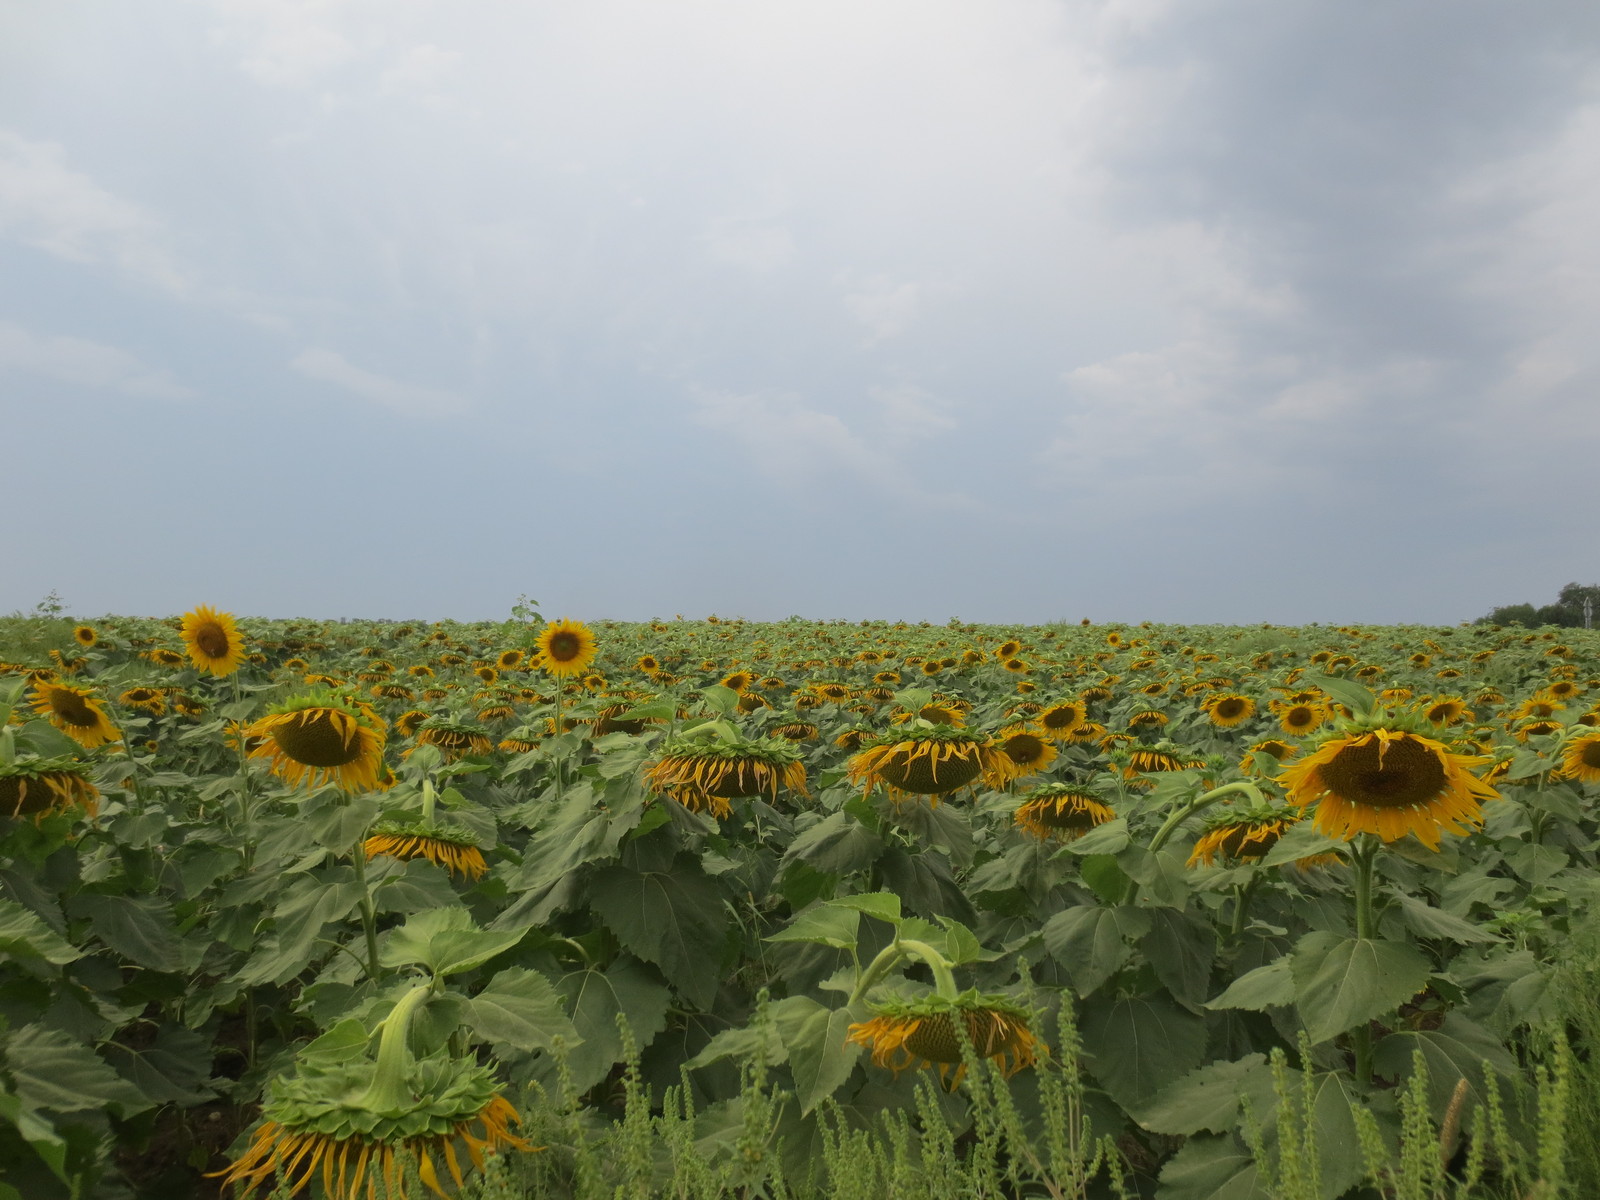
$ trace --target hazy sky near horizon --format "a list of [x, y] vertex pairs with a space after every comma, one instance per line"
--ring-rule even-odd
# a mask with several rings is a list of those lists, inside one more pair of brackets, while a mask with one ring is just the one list
[[1423, 0], [1368, 6], [1324, 0], [1017, 0], [441, 2], [437, 0], [0, 0], [0, 443], [8, 486], [0, 613], [59, 591], [74, 614], [173, 614], [203, 603], [251, 616], [502, 618], [524, 592], [549, 616], [1095, 620], [1451, 623], [1600, 577], [1589, 480], [1600, 436], [1600, 4]]

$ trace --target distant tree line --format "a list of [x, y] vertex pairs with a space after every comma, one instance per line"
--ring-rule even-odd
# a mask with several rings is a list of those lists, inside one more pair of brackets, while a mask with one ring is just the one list
[[1528, 603], [1500, 606], [1477, 620], [1475, 624], [1517, 625], [1531, 628], [1545, 626], [1585, 628], [1585, 600], [1590, 601], [1594, 619], [1600, 622], [1600, 585], [1581, 585], [1573, 581], [1562, 588], [1555, 602], [1538, 607]]

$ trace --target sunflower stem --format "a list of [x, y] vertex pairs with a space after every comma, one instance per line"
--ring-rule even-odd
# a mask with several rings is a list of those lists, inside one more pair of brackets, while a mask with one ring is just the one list
[[352, 850], [352, 858], [357, 882], [361, 893], [359, 903], [367, 954], [367, 971], [369, 979], [375, 980], [379, 979], [379, 963], [376, 932], [376, 916], [366, 872], [365, 834], [363, 833]]
[[958, 993], [949, 962], [933, 947], [923, 942], [911, 939], [898, 940], [899, 947], [904, 951], [915, 955], [929, 966], [934, 976], [936, 992], [941, 998], [954, 999]]
[[412, 1061], [408, 1041], [411, 1018], [431, 994], [432, 988], [425, 984], [414, 987], [401, 998], [382, 1023], [376, 1069], [371, 1084], [357, 1104], [361, 1108], [382, 1113], [401, 1111], [413, 1106], [413, 1098], [406, 1083]]
[[554, 752], [562, 735], [562, 680], [556, 677], [554, 697], [554, 724], [551, 743], [552, 748], [551, 761], [556, 800], [558, 806], [564, 798], [563, 763], [561, 756]]
[[[1210, 790], [1198, 796], [1172, 813], [1153, 837], [1148, 848], [1152, 854], [1158, 852], [1177, 829], [1192, 816], [1227, 796], [1238, 793], [1247, 793], [1255, 800], [1262, 801], [1263, 797], [1255, 784], [1249, 781], [1236, 781]], [[1129, 890], [1122, 902], [1125, 906], [1135, 904], [1140, 891], [1140, 884], [1136, 880], [1131, 882]]]
[[914, 956], [928, 965], [934, 976], [936, 993], [942, 997], [953, 999], [958, 993], [949, 962], [932, 946], [917, 940], [896, 938], [875, 957], [864, 972], [860, 974], [846, 1004], [853, 1005], [859, 1003], [893, 966], [902, 959]]
[[[1373, 882], [1376, 857], [1381, 844], [1375, 836], [1363, 834], [1353, 846], [1354, 890], [1356, 937], [1362, 940], [1372, 940], [1375, 930], [1373, 903]], [[1356, 1078], [1359, 1083], [1365, 1085], [1371, 1082], [1373, 1066], [1373, 1044], [1370, 1020], [1364, 1022], [1350, 1034], [1354, 1052]]]
[[433, 824], [437, 793], [433, 781], [425, 779], [422, 785], [422, 823], [431, 828]]
[[1247, 883], [1237, 886], [1234, 891], [1235, 899], [1235, 907], [1230, 927], [1229, 941], [1237, 941], [1242, 934], [1246, 923], [1250, 903], [1262, 876], [1258, 870]]

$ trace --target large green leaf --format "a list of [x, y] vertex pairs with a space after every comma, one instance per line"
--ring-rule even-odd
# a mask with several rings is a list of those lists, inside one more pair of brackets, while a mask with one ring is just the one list
[[1266, 1200], [1267, 1194], [1260, 1186], [1257, 1164], [1251, 1152], [1232, 1135], [1213, 1137], [1191, 1137], [1161, 1169], [1155, 1200]]
[[1498, 937], [1480, 926], [1440, 908], [1435, 908], [1422, 901], [1401, 893], [1395, 893], [1403, 919], [1413, 932], [1422, 937], [1437, 937], [1464, 944], [1499, 941]]
[[14, 1093], [22, 1103], [33, 1109], [56, 1112], [71, 1112], [115, 1106], [124, 1116], [152, 1106], [134, 1085], [122, 1077], [88, 1047], [53, 1029], [29, 1024], [8, 1035], [3, 1044], [3, 1064], [12, 1081]]
[[826, 904], [818, 904], [798, 914], [784, 929], [764, 939], [770, 942], [810, 942], [845, 949], [855, 946], [861, 913], [859, 911]]
[[873, 892], [841, 897], [828, 902], [831, 906], [854, 910], [887, 922], [895, 923], [901, 919], [902, 911], [900, 897], [890, 892]]
[[1289, 958], [1283, 957], [1252, 970], [1234, 980], [1224, 992], [1203, 1006], [1210, 1009], [1239, 1009], [1258, 1011], [1293, 1004], [1295, 996], [1295, 987]]
[[1050, 918], [1040, 930], [1047, 951], [1067, 969], [1078, 992], [1086, 996], [1092, 993], [1125, 964], [1132, 952], [1130, 940], [1143, 936], [1151, 927], [1150, 910], [1129, 907], [1105, 907], [1089, 905], [1066, 909]]
[[477, 928], [469, 913], [463, 908], [442, 908], [412, 915], [401, 928], [389, 932], [380, 953], [380, 960], [385, 966], [424, 965], [440, 977], [475, 969], [513, 947], [522, 940], [527, 930], [484, 931]]
[[1131, 1109], [1131, 1114], [1146, 1130], [1171, 1135], [1189, 1135], [1203, 1132], [1226, 1133], [1239, 1126], [1241, 1104], [1248, 1098], [1254, 1119], [1261, 1122], [1276, 1104], [1272, 1071], [1263, 1054], [1255, 1053], [1233, 1062], [1213, 1063], [1190, 1072]]
[[884, 850], [884, 844], [879, 836], [848, 813], [841, 811], [829, 815], [795, 836], [784, 853], [780, 870], [793, 861], [805, 862], [815, 870], [843, 875], [870, 866]]
[[32, 959], [58, 965], [72, 962], [83, 956], [82, 952], [67, 942], [34, 913], [16, 902], [0, 899], [0, 955], [7, 955], [20, 960]]
[[624, 1054], [617, 1022], [618, 1013], [625, 1015], [633, 1038], [642, 1050], [664, 1029], [671, 998], [670, 990], [655, 979], [649, 968], [624, 955], [605, 970], [590, 968], [568, 973], [556, 985], [556, 990], [566, 1002], [576, 1034], [583, 1040], [569, 1052], [567, 1060], [574, 1087], [582, 1093], [604, 1078]]
[[729, 920], [720, 888], [703, 874], [692, 855], [680, 855], [666, 872], [638, 872], [618, 864], [600, 871], [594, 881], [588, 903], [618, 939], [634, 955], [656, 964], [671, 984], [702, 1009], [709, 1009], [718, 991]]
[[863, 1048], [847, 1041], [849, 1026], [870, 1016], [864, 1009], [847, 1007], [831, 1009], [815, 1001], [808, 1001], [774, 1013], [774, 1018], [788, 1055], [802, 1114], [809, 1113], [834, 1093], [849, 1076]]
[[1174, 996], [1190, 1008], [1196, 1008], [1203, 1003], [1210, 990], [1211, 973], [1216, 951], [1216, 935], [1210, 922], [1173, 908], [1154, 908], [1149, 910], [1152, 926], [1139, 945], [1144, 956], [1162, 982]]
[[1371, 939], [1346, 938], [1324, 931], [1313, 931], [1300, 939], [1290, 959], [1296, 1003], [1311, 1040], [1316, 1044], [1390, 1011], [1422, 989], [1433, 972], [1428, 961], [1415, 947]]
[[183, 941], [178, 933], [171, 903], [158, 898], [82, 894], [74, 899], [70, 907], [74, 915], [87, 917], [95, 934], [110, 948], [138, 965], [162, 972], [175, 972], [184, 968], [186, 957]]
[[1486, 1070], [1499, 1074], [1502, 1089], [1519, 1074], [1516, 1062], [1503, 1043], [1489, 1031], [1458, 1012], [1447, 1012], [1438, 1029], [1398, 1030], [1379, 1040], [1374, 1052], [1374, 1066], [1378, 1074], [1401, 1081], [1411, 1075], [1414, 1051], [1421, 1050], [1426, 1064], [1431, 1105], [1436, 1119], [1442, 1118], [1459, 1080], [1467, 1079], [1472, 1101], [1483, 1102]]
[[152, 1043], [137, 1050], [117, 1043], [106, 1048], [106, 1059], [152, 1103], [200, 1104], [216, 1095], [209, 1085], [213, 1049], [210, 1041], [199, 1033], [171, 1023], [162, 1023]]
[[1082, 1025], [1089, 1066], [1110, 1095], [1126, 1109], [1147, 1099], [1201, 1063], [1205, 1049], [1207, 1031], [1204, 1019], [1189, 1013], [1163, 993], [1117, 999], [1102, 998], [1089, 1002]]
[[466, 1021], [482, 1040], [526, 1052], [549, 1049], [554, 1038], [561, 1037], [569, 1047], [576, 1047], [582, 1039], [562, 1008], [561, 999], [549, 982], [539, 973], [523, 968], [511, 968], [497, 973], [487, 986], [470, 1000], [466, 1008]]

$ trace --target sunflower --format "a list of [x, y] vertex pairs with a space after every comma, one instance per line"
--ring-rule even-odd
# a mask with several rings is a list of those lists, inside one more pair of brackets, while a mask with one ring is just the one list
[[118, 739], [119, 733], [88, 689], [81, 689], [57, 682], [38, 680], [32, 686], [32, 704], [35, 711], [86, 749], [91, 749]]
[[424, 710], [411, 709], [401, 714], [393, 723], [394, 730], [403, 737], [412, 737], [421, 724], [429, 719], [431, 714]]
[[1311, 703], [1302, 702], [1289, 704], [1280, 709], [1278, 715], [1280, 729], [1293, 736], [1301, 736], [1311, 733], [1326, 719], [1326, 712], [1321, 706]]
[[1028, 791], [1014, 813], [1014, 823], [1041, 840], [1051, 839], [1072, 840], [1080, 837], [1093, 827], [1114, 819], [1115, 813], [1094, 791], [1067, 783], [1050, 783]]
[[637, 706], [636, 701], [624, 700], [606, 705], [599, 710], [592, 722], [591, 729], [595, 736], [618, 732], [633, 735], [641, 733], [656, 720], [651, 718], [617, 720], [619, 715]]
[[769, 738], [755, 743], [735, 737], [714, 740], [692, 737], [673, 738], [661, 744], [658, 757], [644, 769], [644, 780], [657, 793], [664, 794], [692, 811], [708, 811], [719, 820], [731, 815], [730, 799], [763, 795], [775, 802], [780, 786], [807, 796], [805, 768], [799, 750], [783, 740]]
[[244, 660], [245, 650], [232, 614], [221, 613], [203, 605], [182, 617], [181, 632], [190, 661], [198, 671], [224, 678], [236, 671]]
[[1148, 728], [1157, 729], [1164, 727], [1169, 721], [1169, 717], [1163, 712], [1153, 709], [1138, 710], [1128, 718], [1127, 727], [1130, 731]]
[[73, 638], [80, 645], [86, 648], [91, 648], [96, 645], [98, 638], [97, 631], [90, 625], [77, 625], [73, 631]]
[[919, 720], [937, 725], [961, 728], [965, 726], [966, 708], [959, 702], [942, 698], [936, 698], [919, 707], [915, 713], [902, 709], [892, 713], [891, 720], [896, 724], [906, 724]]
[[1014, 778], [1021, 778], [1045, 770], [1058, 756], [1058, 751], [1041, 729], [1031, 725], [1020, 725], [1001, 730], [997, 740], [1001, 751], [1010, 758], [1014, 769]]
[[368, 704], [346, 696], [324, 691], [311, 693], [278, 705], [243, 731], [245, 736], [263, 739], [250, 753], [250, 757], [267, 759], [272, 771], [293, 787], [303, 783], [312, 788], [331, 782], [344, 791], [377, 790], [380, 784], [386, 726]]
[[123, 691], [118, 697], [118, 702], [129, 707], [140, 709], [156, 716], [163, 715], [167, 706], [162, 692], [154, 688], [139, 686]]
[[1002, 750], [980, 738], [949, 725], [936, 725], [920, 720], [910, 726], [879, 737], [852, 756], [847, 765], [849, 779], [869, 791], [881, 785], [896, 803], [911, 795], [926, 795], [936, 804], [938, 797], [970, 786], [981, 779], [997, 790], [1016, 777], [1016, 766]]
[[143, 656], [149, 661], [158, 665], [170, 667], [180, 666], [186, 661], [183, 655], [175, 651], [164, 648], [155, 648], [146, 652]]
[[477, 845], [469, 838], [458, 832], [423, 823], [407, 824], [384, 821], [375, 826], [363, 845], [367, 858], [385, 855], [404, 861], [425, 857], [447, 871], [475, 881], [488, 872], [487, 864]]
[[898, 1073], [904, 1069], [938, 1064], [941, 1078], [954, 1089], [966, 1073], [956, 1024], [959, 1020], [977, 1057], [991, 1059], [1008, 1076], [1033, 1063], [1043, 1046], [1029, 1028], [1029, 1013], [1004, 997], [968, 991], [954, 997], [931, 995], [912, 1001], [898, 999], [872, 1004], [873, 1019], [849, 1025], [847, 1043], [869, 1048], [873, 1064]]
[[497, 668], [503, 671], [513, 670], [522, 664], [524, 657], [524, 652], [518, 649], [510, 649], [501, 652], [496, 659]]
[[1256, 701], [1250, 697], [1234, 693], [1213, 694], [1202, 706], [1211, 724], [1219, 728], [1234, 728], [1253, 716], [1256, 710]]
[[1473, 715], [1467, 711], [1464, 701], [1458, 697], [1443, 697], [1434, 701], [1424, 712], [1424, 717], [1430, 725], [1439, 728], [1453, 725]]
[[1314, 753], [1276, 776], [1287, 788], [1289, 802], [1302, 808], [1316, 803], [1315, 828], [1327, 835], [1350, 840], [1363, 831], [1377, 834], [1387, 843], [1413, 833], [1431, 849], [1438, 850], [1441, 832], [1463, 835], [1482, 824], [1480, 801], [1499, 798], [1494, 788], [1470, 773], [1470, 768], [1488, 764], [1488, 758], [1451, 754], [1442, 743], [1406, 729], [1382, 727], [1367, 729], [1355, 726], [1324, 741]]
[[647, 654], [639, 657], [636, 661], [636, 667], [641, 671], [647, 673], [662, 669], [659, 660], [653, 655]]
[[1590, 733], [1575, 738], [1563, 749], [1561, 776], [1587, 783], [1600, 783], [1600, 733]]
[[562, 619], [548, 624], [541, 630], [536, 640], [542, 668], [558, 680], [583, 675], [594, 661], [597, 653], [595, 636], [589, 628], [580, 622]]
[[845, 703], [852, 697], [851, 689], [842, 683], [832, 682], [823, 682], [808, 685], [810, 692], [824, 701], [840, 705]]
[[48, 815], [81, 805], [91, 818], [97, 813], [99, 792], [87, 777], [87, 766], [65, 757], [48, 758], [21, 756], [15, 761], [0, 764], [0, 816], [15, 818], [26, 816], [37, 823]]
[[[521, 1118], [501, 1093], [491, 1071], [470, 1058], [385, 1059], [387, 1035], [376, 1062], [363, 1057], [353, 1062], [315, 1065], [302, 1060], [295, 1075], [272, 1079], [263, 1117], [242, 1157], [215, 1175], [238, 1188], [238, 1200], [247, 1200], [265, 1186], [273, 1196], [307, 1195], [313, 1180], [320, 1180], [325, 1200], [369, 1200], [380, 1194], [394, 1200], [412, 1200], [406, 1184], [413, 1173], [431, 1192], [447, 1198], [443, 1185], [453, 1181], [456, 1189], [464, 1189], [463, 1158], [482, 1171], [487, 1157], [504, 1149], [533, 1150], [529, 1144], [509, 1131]], [[396, 1084], [384, 1078], [397, 1068], [402, 1077]]]
[[799, 721], [791, 721], [772, 727], [769, 732], [774, 736], [780, 737], [791, 742], [801, 742], [815, 740], [820, 736], [819, 727], [814, 723]]
[[499, 672], [497, 668], [487, 665], [475, 667], [473, 672], [484, 684], [493, 684], [499, 680]]
[[1126, 780], [1133, 780], [1142, 774], [1178, 771], [1205, 764], [1185, 759], [1176, 752], [1176, 748], [1166, 744], [1153, 747], [1142, 747], [1131, 752], [1123, 773]]
[[720, 680], [720, 685], [729, 689], [741, 695], [747, 691], [755, 681], [755, 675], [751, 672], [738, 670], [729, 673]]
[[417, 726], [415, 737], [419, 744], [432, 745], [444, 752], [447, 761], [453, 761], [470, 754], [489, 754], [493, 744], [487, 732], [476, 726], [453, 722], [441, 717], [432, 717]]
[[1289, 828], [1299, 820], [1299, 815], [1287, 809], [1261, 808], [1253, 811], [1225, 813], [1208, 822], [1187, 860], [1187, 866], [1213, 865], [1218, 857], [1242, 863], [1256, 862], [1263, 858]]
[[1068, 731], [1064, 740], [1073, 745], [1097, 745], [1101, 739], [1107, 735], [1107, 728], [1102, 723], [1086, 721], [1073, 727]]

